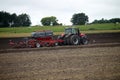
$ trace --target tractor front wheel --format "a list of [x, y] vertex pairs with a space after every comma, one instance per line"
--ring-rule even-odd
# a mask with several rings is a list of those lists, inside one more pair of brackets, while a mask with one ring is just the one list
[[86, 36], [84, 37], [82, 37], [82, 44], [84, 45], [88, 44], [88, 40]]

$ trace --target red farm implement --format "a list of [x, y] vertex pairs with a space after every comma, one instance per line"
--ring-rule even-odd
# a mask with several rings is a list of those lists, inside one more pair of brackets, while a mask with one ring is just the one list
[[10, 40], [9, 44], [11, 47], [22, 48], [31, 47], [29, 48], [42, 47], [48, 47], [53, 46], [51, 47], [58, 45], [58, 43], [63, 42], [63, 40], [53, 39], [53, 32], [51, 31], [35, 31], [37, 32], [32, 32], [32, 34], [31, 38], [26, 38], [22, 40], [16, 41], [14, 41]]

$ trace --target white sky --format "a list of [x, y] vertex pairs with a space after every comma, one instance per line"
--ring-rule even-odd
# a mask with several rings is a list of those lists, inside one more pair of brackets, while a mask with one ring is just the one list
[[18, 15], [24, 13], [26, 13], [30, 15], [32, 23], [32, 25], [36, 25], [40, 24], [40, 20], [44, 17], [50, 16], [54, 16], [57, 17], [58, 21], [59, 22], [64, 24], [69, 25], [71, 24], [70, 19], [71, 19], [73, 14], [76, 13], [80, 13], [82, 12], [89, 16], [89, 22], [91, 22], [96, 19], [100, 19], [103, 18], [108, 19], [118, 17], [116, 18], [120, 18], [120, 0], [0, 0], [0, 11], [6, 11], [12, 13], [16, 13]]

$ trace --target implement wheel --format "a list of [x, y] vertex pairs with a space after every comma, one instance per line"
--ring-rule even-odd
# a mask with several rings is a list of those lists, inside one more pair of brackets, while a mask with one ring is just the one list
[[40, 48], [41, 47], [40, 43], [37, 42], [36, 45], [37, 48]]

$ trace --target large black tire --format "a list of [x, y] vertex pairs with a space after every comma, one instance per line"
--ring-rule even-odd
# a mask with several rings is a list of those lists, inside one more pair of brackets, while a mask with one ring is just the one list
[[70, 38], [70, 44], [73, 45], [79, 45], [80, 43], [80, 37], [77, 35], [72, 35]]
[[87, 36], [83, 36], [81, 39], [81, 43], [84, 45], [88, 44], [88, 41]]

